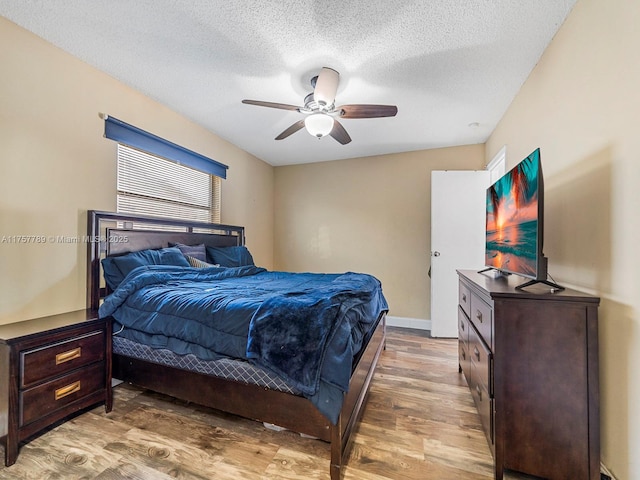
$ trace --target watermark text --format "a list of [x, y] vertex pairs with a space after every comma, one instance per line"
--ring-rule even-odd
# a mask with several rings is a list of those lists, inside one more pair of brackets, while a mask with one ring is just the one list
[[129, 240], [127, 236], [114, 236], [110, 237], [102, 236], [76, 235], [0, 235], [0, 244], [71, 244], [102, 243], [106, 242], [113, 243], [128, 243]]

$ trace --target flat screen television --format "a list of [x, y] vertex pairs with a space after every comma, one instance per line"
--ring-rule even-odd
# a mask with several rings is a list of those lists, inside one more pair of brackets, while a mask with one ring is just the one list
[[515, 274], [532, 279], [516, 288], [520, 289], [535, 283], [544, 283], [556, 289], [563, 288], [547, 280], [547, 260], [543, 253], [544, 199], [544, 186], [539, 147], [486, 190], [486, 239], [485, 260], [486, 270], [494, 269], [505, 274]]

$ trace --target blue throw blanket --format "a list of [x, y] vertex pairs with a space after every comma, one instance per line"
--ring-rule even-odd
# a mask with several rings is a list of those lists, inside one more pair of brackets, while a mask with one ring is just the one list
[[201, 269], [165, 266], [145, 266], [134, 269], [100, 307], [100, 317], [111, 315], [125, 327], [122, 336], [157, 347], [167, 348], [179, 354], [192, 353], [202, 359], [215, 359], [224, 356], [249, 360], [279, 375], [314, 403], [332, 422], [336, 422], [341, 408], [343, 395], [348, 389], [353, 357], [359, 350], [364, 338], [387, 305], [378, 280], [369, 275], [351, 273], [339, 274], [324, 274], [271, 272], [252, 266], [233, 268], [209, 268]]

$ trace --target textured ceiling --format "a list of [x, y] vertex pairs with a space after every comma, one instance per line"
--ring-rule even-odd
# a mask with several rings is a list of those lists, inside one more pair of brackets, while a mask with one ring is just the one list
[[[79, 58], [175, 110], [227, 140], [271, 164], [280, 165], [322, 161], [485, 142], [572, 7], [576, 0], [297, 0], [0, 0], [0, 14]], [[345, 146], [328, 137], [318, 140], [302, 130], [279, 142], [273, 138], [301, 117], [300, 113], [241, 104], [243, 98], [302, 105], [304, 96], [312, 90], [309, 80], [325, 65], [341, 72], [335, 105], [359, 103], [396, 104], [399, 112], [395, 118], [341, 120], [353, 140]]]

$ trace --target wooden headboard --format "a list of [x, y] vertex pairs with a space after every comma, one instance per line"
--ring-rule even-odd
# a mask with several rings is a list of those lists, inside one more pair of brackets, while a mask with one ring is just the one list
[[149, 216], [124, 214], [91, 210], [88, 212], [87, 241], [88, 248], [87, 265], [87, 307], [97, 311], [101, 299], [106, 293], [102, 280], [101, 258], [120, 255], [140, 250], [166, 248], [171, 243], [179, 243], [187, 245], [205, 244], [207, 246], [237, 246], [245, 244], [244, 227], [210, 223], [187, 221]]

